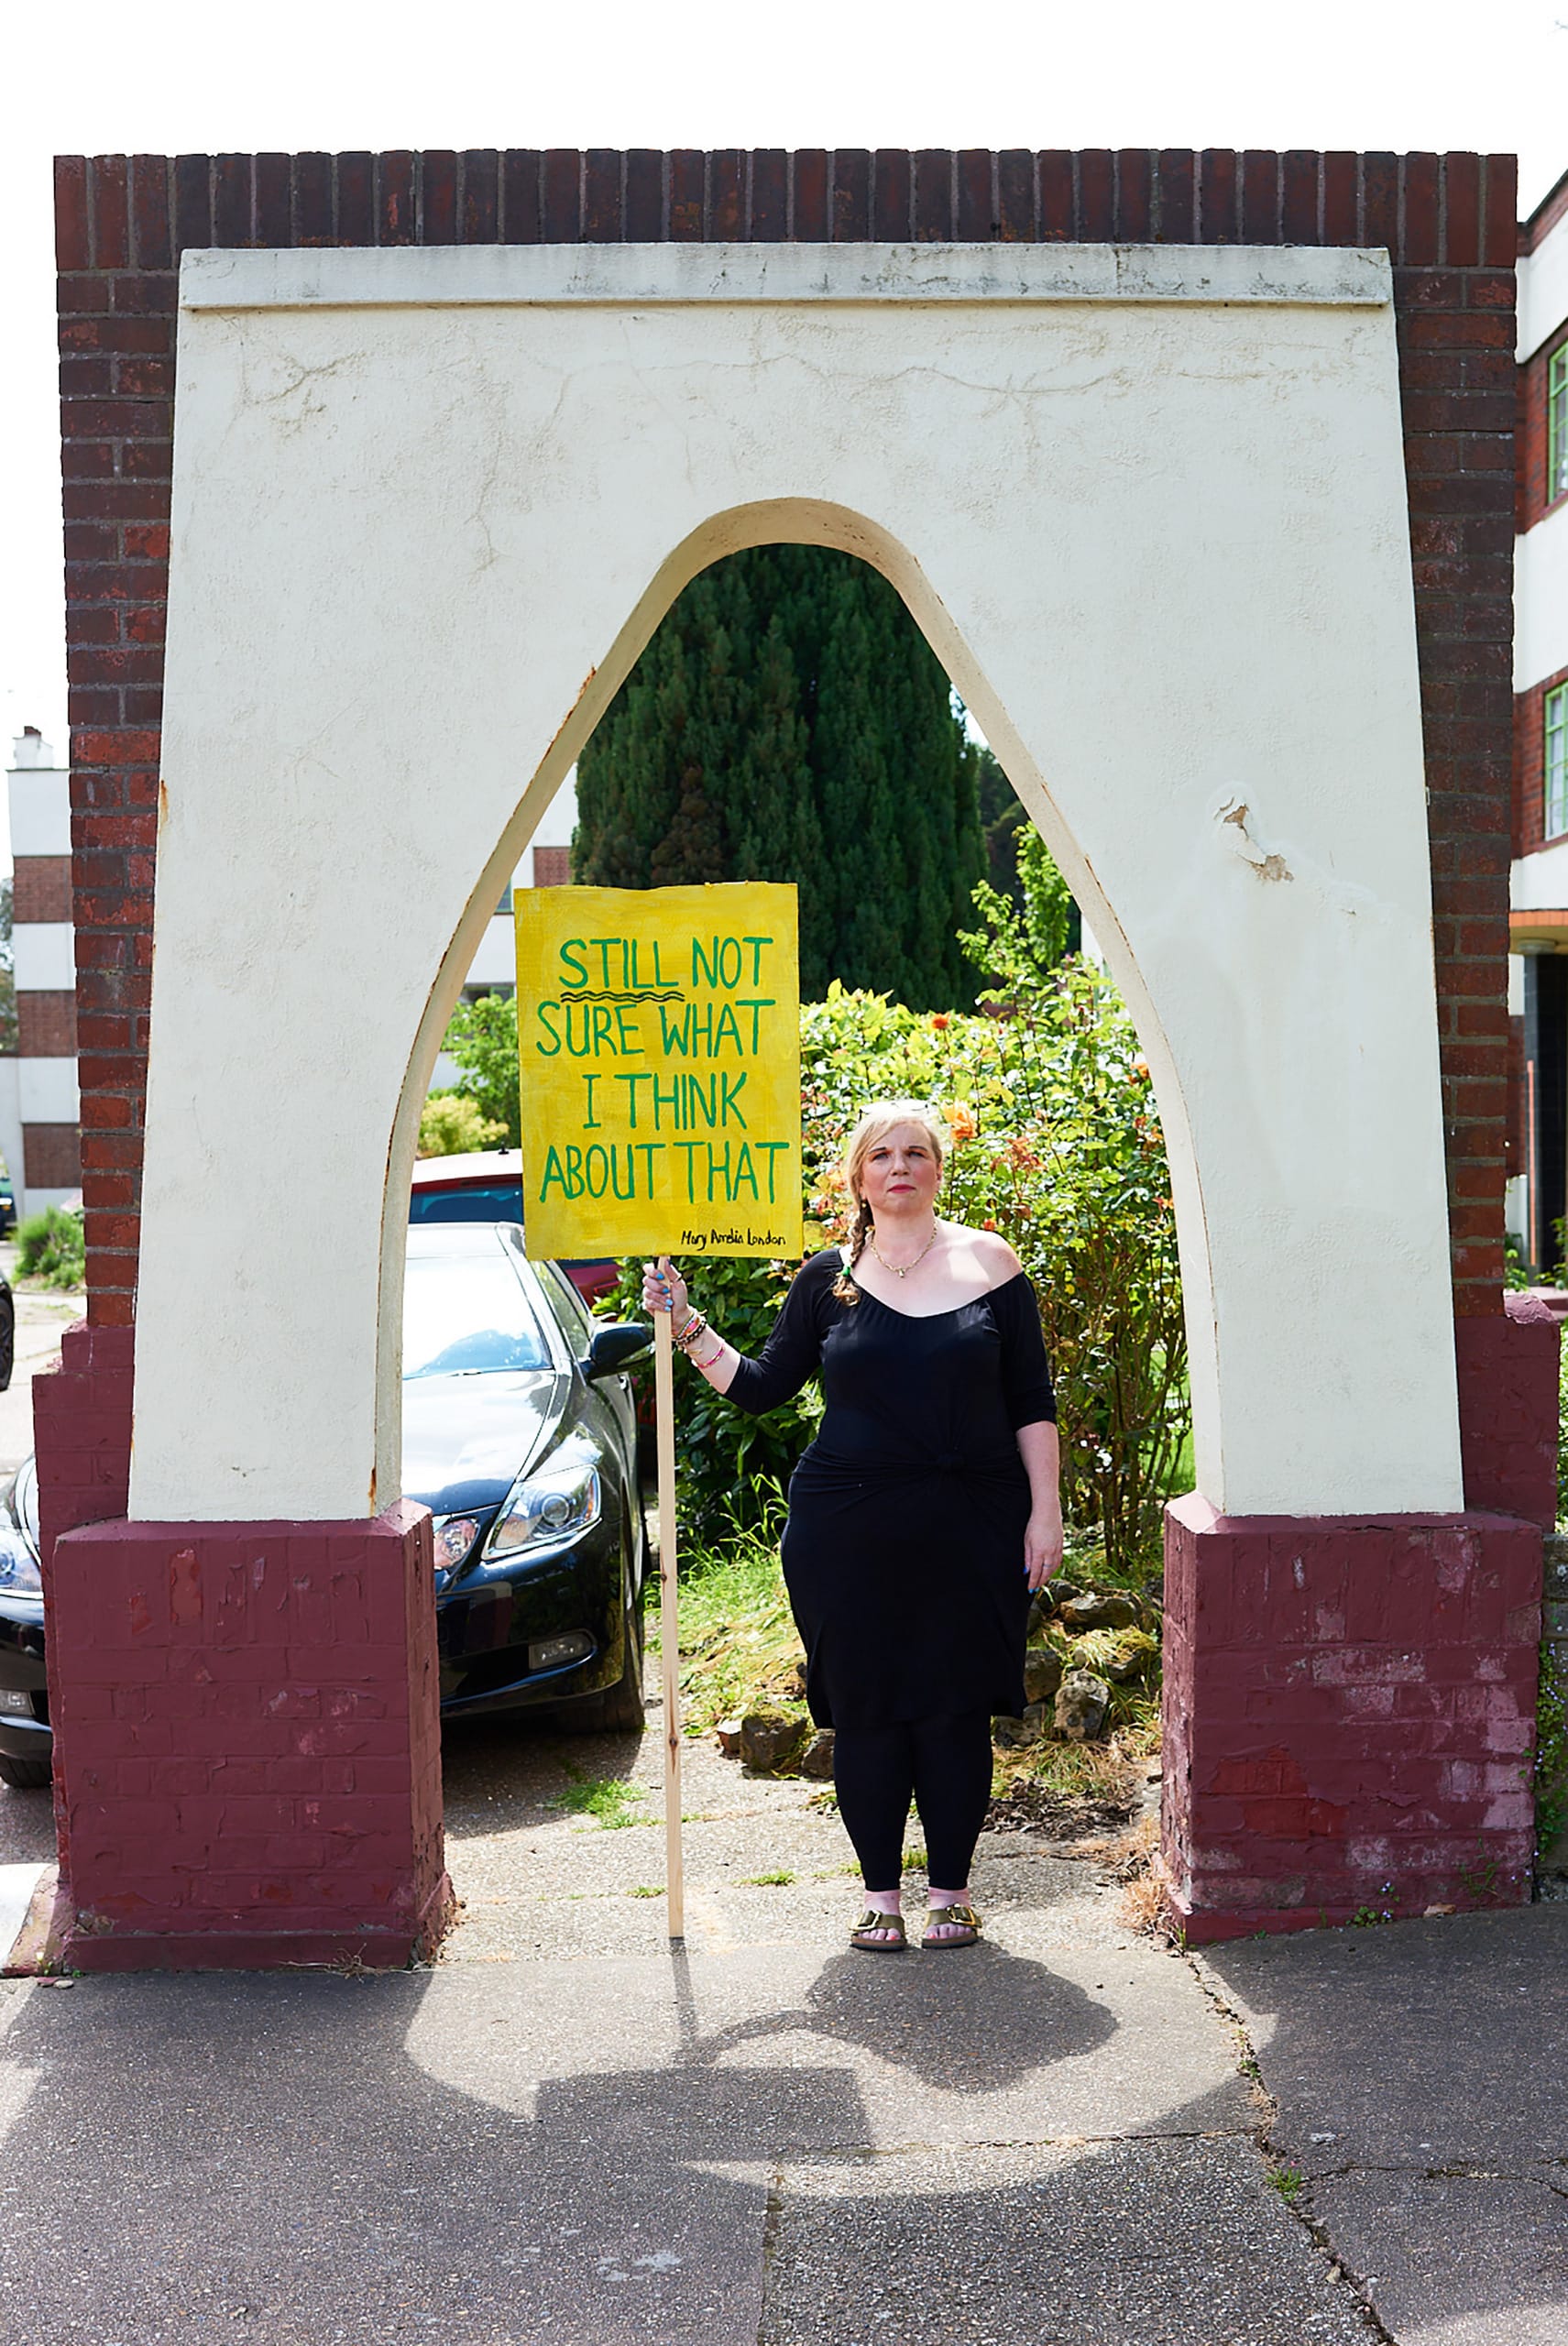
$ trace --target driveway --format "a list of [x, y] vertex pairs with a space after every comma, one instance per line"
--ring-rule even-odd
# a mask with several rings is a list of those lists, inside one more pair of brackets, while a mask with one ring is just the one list
[[[16, 1355], [11, 1386], [0, 1398], [0, 1474], [13, 1471], [33, 1449], [32, 1378], [56, 1365], [63, 1332], [81, 1321], [85, 1305], [80, 1292], [16, 1288]], [[0, 1271], [15, 1284], [15, 1242], [0, 1242]]]

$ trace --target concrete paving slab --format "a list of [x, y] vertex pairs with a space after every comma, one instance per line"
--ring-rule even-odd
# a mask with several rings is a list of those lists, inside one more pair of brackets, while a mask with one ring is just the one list
[[[367, 1980], [205, 1975], [0, 1989], [15, 2007], [0, 2067], [0, 2225], [6, 2242], [6, 2346], [147, 2346], [252, 2338], [269, 2346], [364, 2346], [435, 2336], [459, 2346], [510, 2346], [544, 2339], [572, 2346], [752, 2346], [760, 2314], [766, 2181], [707, 2171], [668, 2135], [651, 2146], [643, 2128], [579, 2122], [564, 2079], [543, 2124], [514, 2105], [509, 2062], [499, 2058], [486, 2096], [456, 2093], [409, 2054], [407, 2038], [433, 1982], [409, 1974]], [[749, 2144], [754, 2133], [736, 2092], [734, 2127], [714, 2120], [711, 2140]], [[502, 2049], [519, 2022], [525, 1997], [489, 2016], [490, 2042]], [[591, 2076], [586, 2082], [589, 2110], [611, 2106], [615, 2096]], [[800, 2105], [812, 2080], [784, 2081]]]
[[[1136, 2327], [1096, 2330], [1168, 2283], [1126, 2230], [1125, 2205], [1155, 2205], [1169, 2174], [1186, 2177], [1192, 2258], [1234, 2233], [1244, 2263], [1258, 2222], [1311, 2245], [1267, 2187], [1253, 2140], [1263, 2109], [1236, 2069], [1237, 2045], [1184, 1960], [1134, 1936], [1096, 1867], [1017, 1836], [987, 1836], [976, 1863], [988, 1939], [964, 1954], [864, 1957], [844, 1944], [860, 1899], [842, 1828], [807, 1784], [748, 1778], [709, 1747], [687, 1748], [687, 1949], [672, 1958], [663, 1895], [657, 1737], [566, 1737], [515, 1724], [450, 1738], [445, 1759], [449, 1858], [466, 1912], [434, 1972], [355, 1979], [316, 1974], [95, 1979], [60, 1989], [0, 1982], [0, 2232], [25, 2319], [5, 2346], [149, 2346], [252, 2336], [270, 2346], [367, 2346], [440, 2334], [454, 2346], [756, 2344], [768, 2248], [791, 2208], [859, 2195], [899, 2256], [899, 2206], [949, 2231], [1049, 2176], [1085, 2273], [1126, 2269], [1101, 2303], [1086, 2280], [1073, 2346], [1145, 2346]], [[649, 1823], [609, 1831], [562, 1803], [576, 1786], [640, 1786]], [[1278, 2289], [1302, 2346], [1340, 2338], [1295, 2272]], [[838, 2340], [837, 2313], [814, 2280], [802, 2295], [803, 2335]], [[22, 1808], [2, 1808], [16, 1863], [49, 1853], [27, 1845]], [[1174, 2306], [1202, 2302], [1199, 2267], [1170, 2286]], [[1188, 2329], [1179, 2346], [1222, 2346], [1230, 2331]], [[858, 2182], [867, 2163], [894, 2187], [868, 2198]], [[1215, 2306], [1248, 2312], [1222, 2271]], [[992, 2330], [952, 2330], [975, 2346]]]
[[[611, 1946], [652, 1955], [667, 1946], [660, 1744], [656, 1737], [567, 1737], [525, 1724], [493, 1722], [449, 1732], [444, 1749], [448, 1867], [463, 1906], [459, 1925], [444, 1950], [444, 1962], [493, 1964], [569, 1952], [589, 1956]], [[707, 1741], [693, 1740], [683, 1754], [687, 1944], [714, 1954], [745, 1944], [840, 1946], [863, 1903], [850, 1846], [835, 1812], [816, 1803], [823, 1788], [808, 1781], [750, 1777]], [[1052, 1910], [1062, 1943], [1112, 1945], [1126, 1939], [1115, 1890], [1100, 1890], [1090, 1864], [1068, 1861], [1015, 1836], [986, 1835], [975, 1861], [975, 1893], [988, 1916], [1016, 1907]], [[608, 1829], [563, 1805], [594, 1784], [626, 1788], [620, 1814], [640, 1820]], [[925, 1900], [925, 1873], [916, 1869], [906, 1880], [911, 1913]], [[917, 1848], [920, 1828], [912, 1819], [908, 1844]]]
[[[1258, 2116], [1228, 2041], [1183, 1962], [1138, 1946], [1110, 1960], [1099, 1950], [1058, 1950], [1046, 1961], [1020, 1928], [1014, 1945], [985, 1944], [959, 1955], [877, 1957], [811, 1947], [744, 1946], [723, 1957], [565, 1959], [495, 1970], [463, 1966], [435, 1973], [409, 2040], [410, 2054], [455, 2091], [481, 2099], [499, 2089], [543, 2121], [564, 2108], [609, 2133], [671, 2128], [702, 2156], [771, 2156], [830, 2147], [1049, 2139], [1069, 2134], [1247, 2130]], [[744, 2107], [756, 2113], [749, 2134], [729, 2112]]]
[[1425, 2167], [1473, 2163], [1509, 2167], [1568, 2156], [1568, 2110], [1561, 2089], [1568, 2049], [1568, 1906], [1548, 1905], [1243, 1942], [1205, 1951], [1205, 1967], [1243, 2016], [1279, 2118], [1272, 2138], [1279, 2154], [1310, 2174], [1354, 2164]]
[[1312, 2179], [1304, 2205], [1366, 2288], [1388, 2331], [1405, 2346], [1557, 2346], [1568, 2337], [1568, 2124], [1561, 2084], [1568, 2045], [1568, 1907], [1556, 1904], [1237, 1944], [1207, 1951], [1205, 1968], [1244, 2019], [1277, 2115], [1269, 2134], [1274, 2155]]
[[1355, 2299], [1266, 2182], [1250, 2143], [1226, 2139], [965, 2151], [918, 2149], [893, 2155], [806, 2163], [780, 2177], [759, 2346], [1366, 2346], [1367, 2330]]
[[1400, 2346], [1562, 2346], [1568, 2334], [1568, 2187], [1560, 2168], [1512, 2176], [1356, 2172], [1315, 2185], [1310, 2209], [1362, 2282], [1380, 2319]]
[[56, 1836], [52, 1790], [49, 1787], [21, 1791], [0, 1783], [0, 1861], [8, 1864], [27, 1862], [53, 1863], [56, 1852]]
[[158, 1975], [0, 1989], [10, 2020], [0, 2051], [0, 2223], [14, 2302], [26, 2310], [7, 2346], [162, 2346], [162, 2341], [254, 2335], [273, 2346], [350, 2346], [424, 2335], [434, 2321], [460, 2346], [539, 2339], [754, 2346], [771, 2194], [780, 2172], [826, 2154], [1136, 2131], [1149, 2136], [1229, 2126], [1255, 2176], [1249, 2107], [1222, 2029], [1183, 1963], [1140, 1947], [1038, 1955], [1022, 1920], [1014, 1940], [952, 1956], [880, 1960], [812, 1947], [744, 1947], [727, 1957], [566, 1958], [382, 1977]]
[[44, 1869], [41, 1862], [0, 1863], [0, 1971], [4, 1970], [27, 1914], [33, 1895]]

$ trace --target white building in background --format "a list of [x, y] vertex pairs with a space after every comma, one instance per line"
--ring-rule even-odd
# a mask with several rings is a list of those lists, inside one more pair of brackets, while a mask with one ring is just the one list
[[19, 1215], [79, 1199], [81, 1180], [69, 773], [34, 727], [16, 739], [7, 781], [7, 807], [13, 869], [13, 949], [18, 1025], [18, 1051], [0, 1057], [0, 1145], [14, 1183]]
[[[75, 970], [71, 894], [69, 768], [56, 762], [51, 746], [30, 726], [16, 740], [7, 781], [7, 806], [14, 879], [13, 943], [20, 1036], [16, 1054], [0, 1054], [0, 1151], [15, 1186], [18, 1215], [79, 1200], [81, 1184], [75, 1016]], [[514, 875], [513, 888], [565, 884], [570, 879], [570, 846], [576, 815], [575, 767], [560, 789]], [[515, 955], [510, 888], [482, 937], [463, 991], [466, 998], [515, 989]], [[444, 1054], [437, 1060], [432, 1088], [453, 1084], [460, 1072]]]
[[[462, 992], [466, 1001], [489, 992], [515, 992], [516, 962], [512, 905], [514, 890], [567, 884], [570, 880], [570, 847], [576, 818], [576, 770], [573, 766], [541, 823], [535, 837], [513, 875], [513, 881], [490, 920], [477, 948]], [[462, 1070], [443, 1052], [436, 1059], [430, 1088], [436, 1091], [455, 1085]]]
[[1507, 1222], [1529, 1261], [1547, 1266], [1561, 1258], [1555, 1231], [1568, 1212], [1568, 180], [1566, 173], [1520, 229], [1518, 267], [1517, 500], [1514, 674], [1514, 851], [1510, 887], [1510, 1157]]

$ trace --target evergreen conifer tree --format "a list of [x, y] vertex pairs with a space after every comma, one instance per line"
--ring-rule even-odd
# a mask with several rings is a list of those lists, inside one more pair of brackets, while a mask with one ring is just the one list
[[802, 991], [818, 999], [831, 978], [890, 992], [917, 1009], [968, 1006], [974, 979], [955, 940], [988, 861], [976, 791], [980, 769], [943, 671], [894, 589], [866, 564], [836, 551], [784, 544], [737, 553], [696, 577], [670, 609], [580, 757], [574, 875], [582, 883], [640, 887], [718, 880], [795, 880], [800, 890]]

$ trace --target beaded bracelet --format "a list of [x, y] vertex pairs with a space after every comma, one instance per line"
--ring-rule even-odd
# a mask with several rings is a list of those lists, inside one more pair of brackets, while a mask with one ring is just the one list
[[674, 1332], [674, 1342], [684, 1350], [687, 1350], [707, 1332], [708, 1324], [704, 1315], [695, 1310], [680, 1330]]

